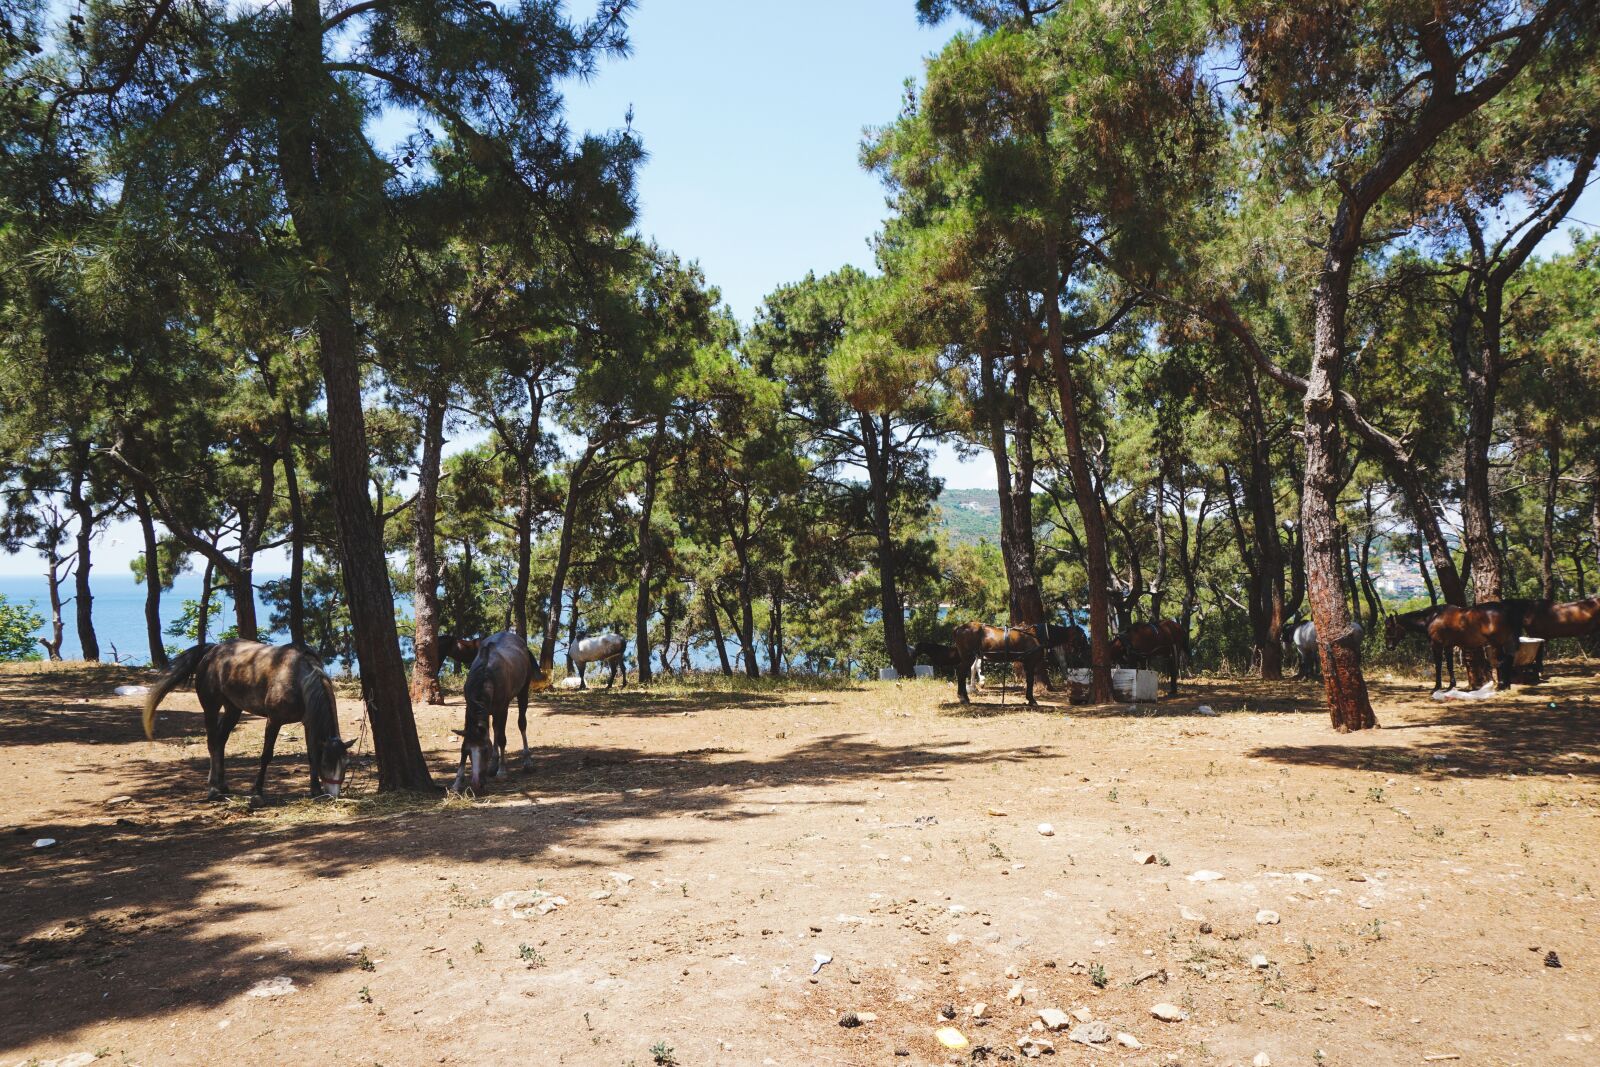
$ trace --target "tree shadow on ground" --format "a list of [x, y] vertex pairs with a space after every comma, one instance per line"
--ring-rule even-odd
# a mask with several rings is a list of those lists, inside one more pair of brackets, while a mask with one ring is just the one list
[[636, 687], [626, 690], [591, 687], [588, 691], [575, 690], [553, 695], [544, 694], [530, 702], [530, 711], [536, 703], [549, 715], [654, 717], [710, 710], [768, 708], [789, 703], [780, 695], [745, 691], [656, 692]]
[[[1586, 672], [1560, 668], [1540, 687], [1518, 687], [1504, 696], [1480, 702], [1429, 704], [1429, 720], [1311, 745], [1262, 747], [1250, 751], [1249, 756], [1289, 764], [1424, 775], [1442, 778], [1569, 775], [1591, 779], [1600, 778], [1600, 702]], [[1375, 701], [1388, 692], [1396, 699], [1417, 699], [1413, 684], [1373, 685]]]
[[[1051, 758], [1044, 748], [978, 748], [966, 742], [886, 745], [856, 733], [814, 737], [767, 758], [718, 747], [664, 753], [610, 745], [533, 748], [531, 769], [491, 783], [482, 801], [370, 795], [374, 777], [364, 772], [341, 802], [284, 801], [305, 789], [304, 761], [297, 742], [284, 743], [268, 780], [275, 805], [253, 814], [240, 802], [204, 804], [205, 753], [192, 747], [177, 761], [120, 752], [110, 773], [118, 791], [131, 799], [114, 808], [80, 807], [81, 818], [13, 828], [0, 839], [0, 1002], [0, 1053], [45, 1040], [75, 1041], [102, 1022], [220, 1006], [262, 980], [285, 974], [306, 985], [355, 968], [339, 946], [294, 929], [284, 917], [268, 938], [220, 928], [288, 907], [281, 894], [326, 894], [331, 916], [358, 881], [379, 879], [384, 866], [442, 861], [465, 874], [473, 864], [491, 864], [519, 890], [532, 878], [507, 876], [506, 861], [535, 861], [561, 874], [650, 859], [672, 849], [702, 847], [714, 839], [652, 821], [690, 817], [710, 823], [761, 819], [788, 805], [847, 804], [853, 801], [760, 796], [774, 787], [930, 776], [949, 768]], [[39, 744], [78, 741], [74, 722], [35, 708], [17, 713]], [[59, 844], [42, 850], [31, 843], [46, 836]], [[236, 765], [232, 784], [246, 786]]]

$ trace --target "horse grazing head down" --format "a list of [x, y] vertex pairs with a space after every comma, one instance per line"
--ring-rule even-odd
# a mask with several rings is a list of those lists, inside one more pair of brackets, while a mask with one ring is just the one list
[[332, 737], [324, 740], [316, 757], [318, 770], [319, 782], [328, 796], [336, 799], [348, 774], [349, 764], [349, 752], [354, 746], [354, 742], [345, 741], [337, 737]]
[[1399, 616], [1391, 614], [1385, 618], [1385, 649], [1392, 652], [1404, 638], [1408, 631], [1401, 621]]
[[466, 707], [464, 728], [452, 731], [462, 738], [461, 754], [463, 761], [471, 761], [470, 786], [475, 791], [482, 791], [485, 773], [492, 774], [496, 772], [498, 755], [490, 733], [491, 702], [493, 698], [493, 682], [484, 672], [470, 671], [464, 693]]

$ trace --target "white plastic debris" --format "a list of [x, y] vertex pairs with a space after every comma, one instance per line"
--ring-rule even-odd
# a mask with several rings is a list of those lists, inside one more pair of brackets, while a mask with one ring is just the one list
[[121, 685], [114, 688], [114, 694], [121, 696], [142, 696], [148, 694], [149, 690], [147, 686], [139, 685]]
[[813, 958], [814, 962], [811, 972], [812, 975], [816, 975], [820, 971], [822, 967], [832, 962], [832, 956], [825, 953], [816, 953]]
[[57, 844], [57, 840], [53, 838], [43, 837], [35, 840], [33, 843], [33, 848], [45, 848], [53, 846]]
[[1213, 709], [1210, 705], [1199, 705], [1196, 710], [1199, 715], [1211, 717], [1218, 716], [1219, 713]]

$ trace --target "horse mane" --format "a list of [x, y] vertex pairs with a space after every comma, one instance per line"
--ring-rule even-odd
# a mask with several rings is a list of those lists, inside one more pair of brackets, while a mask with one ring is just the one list
[[306, 739], [308, 748], [312, 747], [312, 730], [320, 735], [320, 742], [341, 739], [335, 704], [335, 697], [331, 680], [315, 658], [303, 653], [298, 659], [299, 671], [298, 682], [305, 711]]

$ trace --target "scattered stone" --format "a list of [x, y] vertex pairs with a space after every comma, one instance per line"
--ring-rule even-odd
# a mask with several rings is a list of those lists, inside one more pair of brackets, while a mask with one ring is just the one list
[[1223, 879], [1226, 876], [1221, 873], [1209, 870], [1202, 869], [1195, 872], [1186, 877], [1188, 881], [1196, 883], [1205, 883]]
[[1270, 962], [1267, 956], [1261, 953], [1257, 953], [1251, 957], [1250, 963], [1254, 969], [1265, 969], [1270, 966]]
[[1252, 1061], [1253, 1067], [1272, 1067], [1272, 1061], [1269, 1055], [1264, 1051], [1257, 1053]]
[[1010, 965], [1005, 972], [1005, 977], [1014, 980], [1020, 978], [1020, 973], [1015, 965]]
[[1157, 863], [1157, 858], [1156, 854], [1149, 852], [1142, 852], [1133, 854], [1133, 860], [1136, 865], [1151, 865]]
[[1180, 917], [1187, 921], [1198, 922], [1205, 922], [1205, 915], [1186, 906], [1180, 906]]
[[1155, 1005], [1150, 1009], [1152, 1015], [1158, 1019], [1169, 1022], [1181, 1022], [1187, 1020], [1188, 1014], [1180, 1008], [1172, 1004], [1163, 1002]]
[[589, 896], [589, 899], [598, 901], [608, 899], [613, 895], [611, 891], [603, 890], [593, 891]]
[[875, 1013], [868, 1011], [866, 1012], [858, 1012], [854, 1013], [856, 1017], [861, 1024], [865, 1024], [875, 1022], [878, 1017]]
[[1054, 1052], [1054, 1043], [1047, 1039], [1029, 1034], [1018, 1040], [1018, 1047], [1023, 1056], [1030, 1058], [1037, 1058], [1048, 1052]]
[[365, 951], [366, 947], [365, 943], [359, 942], [355, 942], [346, 946], [345, 953], [348, 956], [355, 956], [359, 955]]
[[1094, 1021], [1075, 1026], [1068, 1035], [1068, 1040], [1077, 1043], [1090, 1046], [1099, 1046], [1112, 1040], [1112, 1032], [1104, 1022]]
[[994, 817], [1007, 817], [1007, 812], [1001, 809], [995, 808], [989, 808], [987, 812], [988, 815]]
[[1087, 1023], [1093, 1020], [1092, 1012], [1086, 1007], [1077, 1007], [1071, 1013], [1072, 1017], [1081, 1023]]
[[1019, 1004], [1024, 1003], [1023, 984], [1019, 981], [1013, 984], [1007, 994], [1007, 1000]]
[[1214, 717], [1220, 714], [1208, 705], [1199, 705], [1197, 708], [1197, 713], [1202, 716]]
[[1302, 871], [1300, 872], [1295, 872], [1293, 876], [1296, 880], [1304, 884], [1318, 883], [1323, 881], [1322, 877], [1309, 872]]
[[260, 981], [246, 991], [246, 996], [258, 998], [274, 998], [293, 994], [297, 991], [292, 978], [288, 976], [279, 976], [271, 979]]
[[57, 844], [57, 840], [53, 838], [42, 837], [33, 841], [33, 847], [37, 849], [51, 847]]
[[620, 885], [627, 886], [635, 880], [635, 876], [619, 872], [611, 872], [611, 877]]
[[1128, 1049], [1137, 1050], [1143, 1048], [1142, 1044], [1134, 1035], [1124, 1032], [1119, 1032], [1116, 1036], [1117, 1043], [1121, 1046]]
[[1070, 1024], [1070, 1018], [1066, 1013], [1056, 1008], [1041, 1008], [1038, 1013], [1040, 1021], [1047, 1030], [1056, 1031], [1067, 1029]]
[[106, 806], [117, 806], [131, 802], [133, 798], [128, 795], [119, 795], [106, 801]]
[[1280, 917], [1277, 912], [1267, 909], [1262, 909], [1256, 913], [1256, 923], [1262, 925], [1276, 925], [1280, 923]]
[[970, 1007], [970, 1015], [975, 1019], [983, 1019], [987, 1013], [988, 1005], [984, 1002], [977, 1002]]
[[1037, 831], [1041, 836], [1049, 837], [1054, 836], [1055, 832], [1053, 827], [1050, 823], [1047, 822], [1038, 824]]
[[953, 1027], [943, 1027], [936, 1030], [934, 1036], [939, 1043], [945, 1047], [953, 1049], [959, 1049], [967, 1047], [969, 1043], [968, 1039], [957, 1029]]
[[61, 1058], [41, 1061], [35, 1060], [20, 1061], [29, 1064], [36, 1064], [40, 1067], [87, 1067], [99, 1058], [95, 1052], [77, 1052]]
[[1373, 1009], [1381, 1009], [1382, 1006], [1380, 1002], [1371, 998], [1365, 997], [1361, 997], [1361, 1002], [1366, 1006]]
[[1544, 965], [1549, 968], [1561, 968], [1562, 964], [1556, 951], [1551, 949], [1544, 957]]

